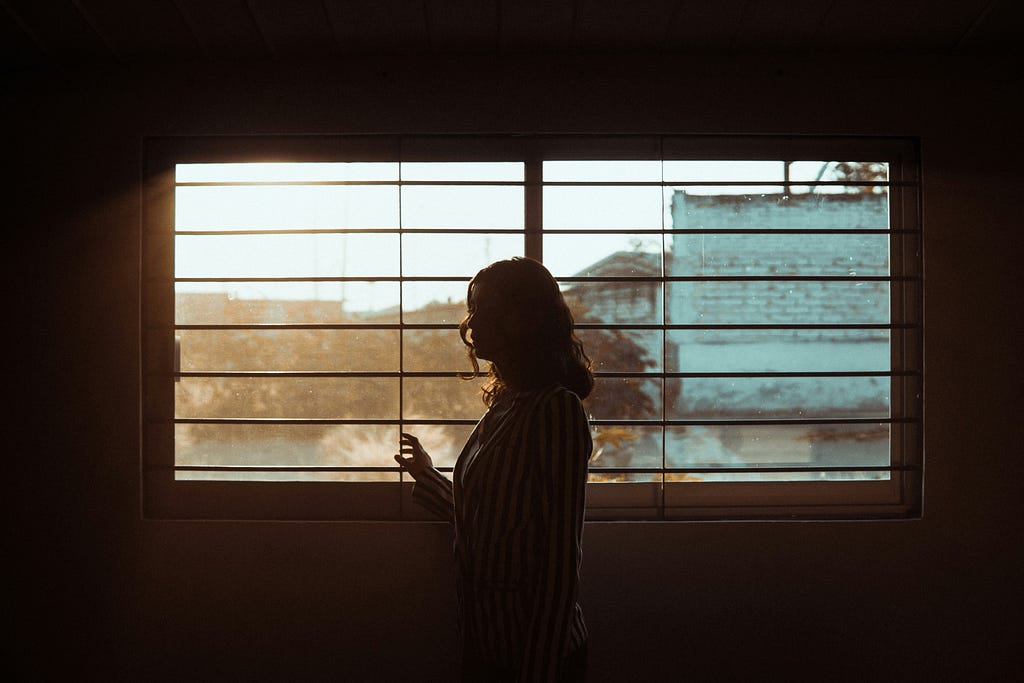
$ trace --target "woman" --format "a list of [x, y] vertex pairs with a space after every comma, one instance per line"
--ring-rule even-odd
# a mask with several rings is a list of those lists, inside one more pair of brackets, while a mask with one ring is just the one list
[[589, 360], [574, 333], [572, 316], [554, 279], [543, 265], [531, 259], [517, 258], [494, 263], [478, 273], [468, 285], [467, 314], [459, 328], [475, 371], [479, 372], [478, 359], [490, 361], [489, 380], [482, 392], [487, 409], [458, 457], [451, 482], [435, 469], [429, 456], [412, 434], [403, 434], [397, 461], [415, 478], [414, 499], [454, 523], [464, 681], [582, 681], [585, 669], [587, 631], [578, 602], [587, 463], [593, 450], [587, 418], [581, 403], [593, 386]]

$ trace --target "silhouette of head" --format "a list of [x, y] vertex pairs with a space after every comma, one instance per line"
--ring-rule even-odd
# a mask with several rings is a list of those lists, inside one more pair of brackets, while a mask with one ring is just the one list
[[489, 372], [491, 380], [484, 388], [484, 401], [489, 405], [509, 389], [528, 390], [558, 383], [585, 399], [593, 385], [589, 359], [575, 334], [573, 317], [555, 280], [542, 264], [532, 259], [518, 257], [493, 263], [481, 270], [469, 284], [467, 292], [467, 314], [460, 324], [460, 333], [475, 371], [479, 372], [478, 359], [491, 361]]

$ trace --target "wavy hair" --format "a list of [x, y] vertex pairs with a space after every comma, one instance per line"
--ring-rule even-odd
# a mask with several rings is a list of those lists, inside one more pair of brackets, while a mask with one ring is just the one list
[[[468, 323], [474, 307], [476, 286], [486, 284], [489, 297], [493, 296], [516, 334], [510, 345], [513, 363], [503, 372], [516, 374], [515, 383], [526, 389], [534, 389], [558, 383], [574, 392], [582, 399], [589, 395], [593, 387], [591, 362], [574, 330], [574, 319], [557, 283], [546, 268], [539, 262], [530, 258], [516, 257], [494, 263], [479, 271], [467, 287], [467, 314], [460, 323], [459, 332], [474, 370], [467, 380], [480, 376], [480, 365], [473, 346], [467, 339]], [[510, 389], [500, 369], [490, 362], [487, 376], [489, 380], [482, 389], [484, 403], [489, 406]]]

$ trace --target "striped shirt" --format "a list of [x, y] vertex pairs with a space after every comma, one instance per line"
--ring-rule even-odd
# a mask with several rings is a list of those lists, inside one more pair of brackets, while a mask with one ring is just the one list
[[586, 641], [587, 631], [578, 601], [587, 465], [592, 449], [589, 423], [578, 396], [563, 387], [555, 386], [519, 394], [494, 404], [475, 428], [456, 463], [451, 482], [432, 467], [418, 474], [413, 499], [454, 524], [460, 600], [460, 627], [464, 644], [483, 660], [518, 672], [520, 681], [555, 681], [560, 662]]

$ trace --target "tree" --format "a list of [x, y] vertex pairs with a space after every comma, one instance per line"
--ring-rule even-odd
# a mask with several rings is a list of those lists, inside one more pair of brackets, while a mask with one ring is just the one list
[[[834, 172], [837, 181], [846, 182], [863, 182], [870, 183], [885, 182], [888, 178], [887, 164], [876, 162], [839, 162], [834, 167]], [[850, 193], [869, 194], [877, 194], [883, 192], [883, 187], [876, 185], [858, 185], [847, 187], [846, 191]]]

